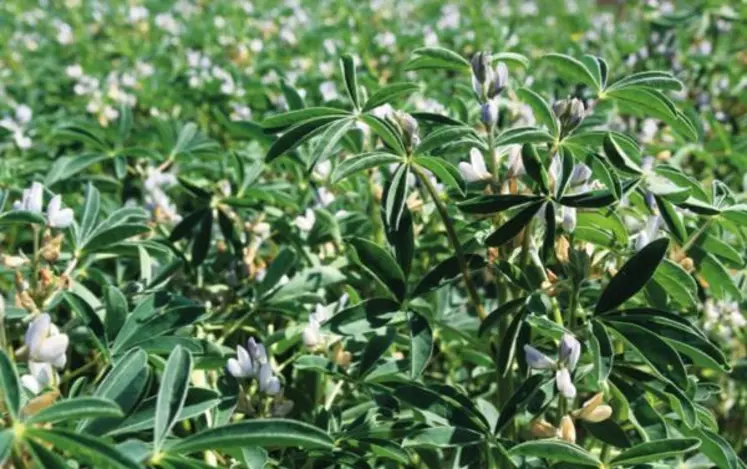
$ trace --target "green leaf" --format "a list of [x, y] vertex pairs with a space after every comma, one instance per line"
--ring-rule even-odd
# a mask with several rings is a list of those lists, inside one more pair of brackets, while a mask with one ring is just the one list
[[544, 194], [549, 194], [549, 178], [547, 172], [541, 162], [534, 146], [528, 143], [522, 146], [522, 161], [528, 176], [538, 184], [541, 192]]
[[371, 372], [375, 364], [390, 347], [395, 337], [395, 330], [392, 328], [387, 328], [383, 334], [378, 334], [368, 339], [368, 341], [361, 357], [358, 372], [359, 379], [363, 379], [369, 372]]
[[313, 151], [313, 158], [309, 168], [310, 172], [316, 164], [325, 161], [332, 153], [337, 145], [355, 123], [355, 119], [341, 119], [325, 127], [325, 131], [321, 134]]
[[473, 129], [469, 127], [455, 126], [446, 126], [437, 129], [426, 136], [417, 147], [414, 152], [419, 155], [425, 155], [443, 146], [448, 145], [459, 139], [474, 133]]
[[364, 114], [358, 117], [370, 127], [373, 132], [381, 138], [382, 142], [388, 147], [397, 155], [405, 155], [406, 151], [404, 144], [398, 130], [392, 127], [388, 122], [370, 114]]
[[410, 332], [410, 353], [409, 357], [410, 369], [410, 378], [416, 380], [424, 371], [432, 354], [434, 344], [433, 331], [426, 318], [415, 312], [409, 311], [408, 317]]
[[264, 277], [257, 287], [258, 292], [261, 295], [269, 291], [277, 285], [284, 276], [294, 268], [298, 257], [295, 251], [289, 247], [283, 247], [272, 261], [267, 269]]
[[714, 235], [708, 233], [704, 233], [697, 238], [693, 245], [702, 250], [720, 258], [730, 264], [732, 264], [737, 267], [742, 267], [744, 262], [740, 253], [730, 245], [720, 239]]
[[62, 421], [85, 418], [100, 417], [119, 417], [123, 416], [122, 412], [117, 404], [111, 400], [94, 397], [80, 397], [78, 398], [68, 399], [56, 402], [51, 406], [43, 409], [26, 420], [26, 423], [54, 423]]
[[516, 310], [526, 302], [526, 298], [518, 298], [502, 304], [490, 313], [482, 322], [478, 332], [478, 336], [481, 337], [489, 330], [500, 323], [500, 320], [505, 316]]
[[380, 166], [403, 162], [401, 157], [390, 153], [382, 152], [371, 152], [357, 155], [348, 158], [344, 160], [335, 168], [330, 176], [330, 182], [334, 184], [356, 173]]
[[114, 469], [138, 469], [140, 465], [126, 457], [110, 444], [100, 439], [84, 433], [58, 428], [50, 430], [38, 428], [26, 428], [27, 436], [37, 438], [53, 445], [56, 449], [68, 452], [76, 457], [88, 462], [94, 467], [102, 467]]
[[46, 225], [46, 219], [43, 214], [27, 211], [19, 210], [15, 210], [0, 214], [0, 226], [9, 225], [24, 225], [29, 224]]
[[21, 400], [21, 390], [18, 375], [14, 364], [10, 359], [4, 350], [0, 350], [0, 392], [5, 403], [5, 407], [14, 419], [19, 417], [19, 413]]
[[390, 229], [397, 230], [406, 206], [406, 202], [408, 189], [407, 182], [409, 171], [409, 165], [405, 164], [400, 164], [395, 171], [391, 181], [384, 189], [384, 195], [382, 199], [383, 216], [386, 224]]
[[117, 288], [110, 285], [105, 288], [103, 301], [106, 311], [104, 324], [107, 338], [111, 341], [115, 338], [125, 321], [129, 311], [127, 300], [123, 293]]
[[[137, 348], [131, 350], [115, 363], [113, 367], [105, 377], [94, 392], [93, 396], [113, 401], [121, 408], [122, 412], [126, 414], [136, 405], [145, 389], [149, 375], [149, 370], [146, 366], [148, 355], [142, 350]], [[110, 425], [118, 420], [106, 419], [96, 419], [92, 420], [82, 420], [78, 426], [78, 430], [88, 429], [89, 433], [99, 429], [103, 426]]]
[[406, 282], [404, 274], [394, 258], [384, 249], [372, 242], [361, 238], [353, 238], [348, 240], [355, 250], [357, 254], [361, 266], [378, 280], [392, 293], [394, 297], [401, 301], [405, 298], [406, 292]]
[[36, 463], [45, 469], [69, 469], [70, 467], [64, 459], [51, 451], [42, 444], [31, 439], [26, 439], [24, 442], [28, 447]]
[[44, 186], [51, 187], [58, 182], [67, 180], [91, 166], [102, 161], [111, 159], [107, 154], [95, 153], [87, 153], [76, 156], [66, 156], [58, 158], [54, 163], [47, 174], [44, 182]]
[[151, 228], [147, 225], [138, 223], [127, 223], [117, 225], [107, 229], [97, 229], [81, 248], [84, 251], [90, 253], [109, 248], [128, 239], [145, 233], [150, 232]]
[[545, 202], [541, 201], [531, 204], [522, 210], [517, 214], [488, 236], [485, 240], [486, 246], [501, 246], [515, 237], [527, 226], [532, 219], [539, 211]]
[[683, 87], [682, 83], [671, 75], [671, 73], [662, 71], [646, 71], [633, 74], [617, 81], [608, 88], [608, 92], [628, 87], [641, 86], [667, 90], [680, 91]]
[[678, 244], [682, 245], [687, 242], [687, 233], [684, 224], [680, 215], [671, 203], [662, 197], [655, 195], [654, 198], [664, 222]]
[[609, 160], [615, 167], [621, 171], [634, 174], [642, 174], [642, 170], [638, 164], [626, 153], [618, 142], [614, 134], [610, 133], [607, 133], [604, 138], [603, 143], [605, 154]]
[[633, 445], [625, 431], [620, 424], [610, 418], [601, 422], [594, 423], [581, 420], [580, 422], [583, 428], [587, 430], [593, 437], [607, 444], [620, 448], [628, 448]]
[[169, 356], [161, 381], [159, 389], [155, 415], [154, 434], [154, 453], [160, 448], [176, 420], [183, 407], [187, 394], [192, 367], [192, 357], [189, 351], [178, 345]]
[[502, 52], [498, 53], [491, 54], [491, 62], [504, 62], [508, 64], [514, 64], [526, 69], [529, 67], [530, 63], [529, 59], [525, 56], [521, 54], [512, 52]]
[[505, 146], [513, 144], [536, 143], [549, 143], [554, 141], [554, 137], [544, 129], [540, 129], [536, 127], [519, 127], [506, 130], [497, 137], [495, 143], [495, 147]]
[[525, 380], [508, 400], [501, 410], [495, 429], [496, 435], [515, 417], [517, 413], [524, 409], [532, 398], [543, 385], [547, 378], [540, 374], [534, 374]]
[[645, 442], [637, 445], [625, 451], [611, 460], [609, 465], [613, 467], [627, 465], [632, 465], [663, 460], [683, 455], [683, 453], [697, 449], [700, 445], [700, 440], [696, 438], [691, 438], [675, 439], [671, 439]]
[[609, 192], [611, 192], [613, 196], [613, 200], [620, 200], [623, 195], [623, 188], [620, 178], [607, 159], [600, 155], [591, 154], [588, 163], [592, 170], [593, 175], [602, 182]]
[[86, 195], [77, 238], [79, 244], [91, 234], [94, 229], [99, 214], [100, 206], [100, 194], [97, 188], [90, 182], [86, 187]]
[[354, 61], [353, 57], [349, 54], [345, 54], [341, 58], [340, 62], [344, 81], [348, 95], [353, 105], [356, 109], [360, 109], [360, 102], [359, 93]]
[[396, 228], [389, 225], [385, 217], [383, 218], [386, 237], [392, 249], [398, 264], [402, 270], [405, 278], [409, 276], [410, 271], [415, 249], [415, 242], [414, 227], [411, 213], [405, 204], [399, 226]]
[[600, 384], [605, 382], [609, 376], [613, 366], [615, 353], [612, 342], [604, 325], [595, 321], [589, 323], [592, 334], [590, 342], [593, 359], [594, 371], [597, 383]]
[[597, 314], [612, 310], [623, 303], [638, 292], [650, 279], [666, 254], [669, 243], [668, 239], [662, 238], [648, 244], [624, 264], [610, 282], [598, 301], [595, 312]]
[[289, 108], [289, 109], [294, 110], [299, 110], [305, 108], [305, 104], [303, 98], [298, 91], [285, 80], [283, 79], [280, 84], [281, 90], [282, 91]]
[[628, 246], [628, 233], [625, 225], [615, 211], [610, 211], [597, 212], [593, 211], [584, 211], [577, 214], [577, 229], [580, 227], [586, 227], [595, 228], [610, 232], [613, 236], [615, 243], [620, 246]]
[[517, 346], [517, 342], [521, 328], [524, 322], [525, 315], [528, 313], [528, 309], [523, 309], [514, 316], [500, 341], [498, 353], [496, 360], [496, 367], [501, 376], [506, 376], [512, 371], [511, 368], [516, 352]]
[[688, 388], [687, 372], [677, 351], [657, 334], [637, 325], [623, 322], [605, 320], [606, 324], [613, 328], [624, 341], [635, 349], [643, 360], [659, 375], [682, 389]]
[[559, 128], [557, 120], [549, 104], [539, 95], [533, 91], [527, 88], [521, 88], [516, 91], [518, 98], [525, 102], [532, 110], [535, 118], [538, 122], [547, 126], [553, 136], [559, 136]]
[[720, 300], [725, 300], [730, 299], [739, 301], [742, 297], [742, 293], [736, 285], [731, 275], [724, 265], [713, 255], [697, 247], [693, 247], [688, 252], [695, 262], [697, 271], [705, 280], [707, 284], [707, 288], [714, 297]]
[[558, 439], [544, 439], [542, 440], [530, 441], [522, 443], [512, 447], [508, 452], [509, 456], [516, 456], [533, 457], [545, 459], [552, 461], [565, 462], [586, 466], [601, 467], [601, 461], [594, 455], [577, 445]]
[[416, 447], [423, 448], [449, 448], [469, 446], [481, 443], [484, 437], [481, 434], [467, 428], [453, 427], [435, 427], [412, 431], [402, 442], [402, 448], [409, 448]]
[[211, 238], [213, 223], [213, 211], [209, 209], [203, 213], [203, 216], [199, 223], [196, 233], [192, 241], [191, 257], [191, 261], [194, 266], [200, 266], [206, 258], [210, 247]]
[[208, 450], [220, 450], [256, 446], [270, 448], [287, 448], [300, 447], [306, 449], [321, 449], [330, 450], [334, 449], [334, 442], [330, 436], [322, 430], [309, 424], [294, 420], [270, 418], [272, 419], [255, 419], [204, 430], [177, 443], [170, 448], [170, 452], [176, 452], [185, 454]]
[[462, 212], [472, 214], [491, 214], [501, 212], [508, 209], [531, 202], [536, 202], [541, 200], [541, 196], [520, 194], [488, 194], [479, 196], [457, 204], [458, 207]]
[[654, 274], [653, 280], [666, 291], [673, 301], [682, 306], [687, 307], [696, 305], [697, 296], [697, 285], [693, 277], [677, 264], [665, 258], [662, 263], [658, 266]]
[[543, 55], [542, 60], [550, 63], [561, 77], [573, 84], [580, 83], [587, 84], [595, 90], [600, 91], [602, 87], [597, 78], [596, 74], [592, 73], [584, 63], [572, 57], [563, 54], [553, 53]]
[[[413, 291], [411, 295], [413, 298], [424, 295], [459, 280], [462, 275], [457, 257], [453, 256], [442, 261], [425, 274]], [[486, 264], [484, 258], [478, 255], [472, 254], [465, 255], [465, 262], [469, 271], [473, 271], [483, 268]]]
[[324, 107], [313, 107], [304, 109], [296, 110], [268, 117], [262, 123], [263, 127], [269, 132], [276, 132], [303, 122], [309, 121], [318, 118], [323, 118], [341, 119], [350, 115], [347, 111], [341, 109]]
[[740, 462], [739, 457], [728, 441], [723, 437], [714, 432], [704, 428], [689, 428], [684, 425], [679, 425], [677, 428], [684, 436], [700, 440], [701, 444], [698, 449], [703, 454], [720, 469], [739, 469], [744, 466]]
[[450, 50], [439, 47], [426, 47], [417, 49], [413, 51], [414, 58], [409, 61], [405, 66], [405, 70], [414, 70], [438, 68], [463, 72], [468, 72], [471, 68], [470, 63], [460, 55]]
[[390, 102], [402, 95], [411, 93], [419, 90], [419, 86], [412, 83], [393, 83], [377, 90], [366, 102], [361, 111], [365, 112], [369, 111], [377, 107]]
[[0, 464], [5, 464], [12, 451], [15, 436], [15, 432], [11, 429], [7, 428], [0, 431]]
[[387, 325], [393, 318], [395, 314], [399, 309], [399, 303], [389, 298], [372, 298], [363, 301], [353, 306], [344, 309], [338, 312], [322, 325], [323, 329], [327, 329], [339, 335], [357, 335], [371, 332]]
[[290, 152], [309, 139], [323, 131], [327, 125], [344, 118], [336, 115], [331, 116], [327, 115], [306, 120], [295, 125], [287, 130], [271, 145], [265, 158], [266, 162], [270, 162], [284, 154]]
[[465, 190], [465, 184], [457, 167], [447, 160], [439, 158], [426, 156], [418, 156], [413, 160], [416, 164], [433, 173], [438, 180], [447, 186], [458, 190], [460, 194], [464, 194]]

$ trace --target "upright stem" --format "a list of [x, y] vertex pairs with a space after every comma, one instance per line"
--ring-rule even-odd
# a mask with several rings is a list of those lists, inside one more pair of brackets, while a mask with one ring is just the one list
[[490, 126], [486, 125], [487, 139], [488, 146], [487, 165], [488, 169], [492, 176], [491, 186], [494, 192], [498, 194], [499, 188], [499, 180], [498, 173], [496, 165], [495, 156], [494, 131], [494, 126]]
[[419, 180], [424, 186], [433, 200], [437, 210], [446, 228], [447, 234], [454, 250], [458, 264], [464, 278], [466, 288], [471, 301], [477, 312], [478, 316], [481, 320], [485, 318], [486, 314], [480, 302], [477, 292], [471, 279], [465, 258], [463, 248], [457, 236], [454, 226], [450, 219], [446, 208], [440, 198], [438, 193], [426, 175], [418, 167], [413, 165], [412, 167]]

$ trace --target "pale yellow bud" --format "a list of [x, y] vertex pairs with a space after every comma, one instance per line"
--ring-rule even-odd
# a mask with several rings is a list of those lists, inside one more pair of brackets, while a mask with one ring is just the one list
[[564, 415], [561, 420], [558, 435], [560, 438], [571, 443], [576, 443], [576, 431], [575, 426], [571, 417], [567, 415]]
[[538, 438], [551, 438], [557, 435], [558, 429], [544, 419], [539, 419], [531, 422], [530, 429], [530, 433], [534, 436]]

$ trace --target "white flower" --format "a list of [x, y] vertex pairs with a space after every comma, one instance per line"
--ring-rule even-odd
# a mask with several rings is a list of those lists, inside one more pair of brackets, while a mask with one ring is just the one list
[[564, 230], [568, 233], [572, 233], [575, 229], [577, 222], [577, 212], [576, 208], [572, 207], [563, 206], [561, 209], [562, 221], [562, 226]]
[[556, 371], [556, 385], [560, 393], [565, 397], [569, 399], [575, 398], [576, 394], [576, 389], [572, 381], [570, 373], [567, 368], [562, 368]]
[[20, 104], [15, 110], [16, 120], [22, 124], [26, 124], [31, 121], [33, 114], [32, 109], [28, 106], [24, 104]]
[[481, 152], [476, 148], [472, 148], [470, 152], [470, 163], [464, 162], [460, 162], [458, 167], [463, 178], [467, 182], [474, 182], [488, 179], [492, 176], [487, 170], [484, 158]]
[[299, 216], [294, 219], [295, 224], [301, 231], [306, 232], [310, 231], [313, 227], [316, 221], [316, 218], [313, 210], [307, 208], [303, 216]]
[[529, 367], [537, 369], [551, 369], [556, 367], [556, 362], [551, 359], [537, 349], [528, 344], [524, 346], [525, 357]]
[[67, 67], [66, 66], [65, 72], [66, 76], [70, 78], [77, 79], [83, 76], [83, 71], [82, 67], [78, 64], [74, 64]]
[[571, 335], [566, 333], [562, 337], [559, 348], [559, 358], [560, 362], [565, 364], [570, 370], [574, 370], [580, 357], [581, 349], [581, 345], [577, 339]]
[[278, 377], [273, 375], [272, 367], [267, 363], [264, 363], [260, 368], [258, 376], [258, 383], [260, 392], [273, 396], [278, 395], [281, 391], [281, 386]]
[[68, 208], [61, 209], [61, 195], [56, 194], [49, 203], [47, 209], [47, 213], [48, 223], [50, 227], [59, 228], [66, 228], [73, 222], [73, 209]]
[[44, 187], [40, 182], [33, 182], [30, 188], [24, 189], [21, 200], [15, 202], [13, 206], [14, 210], [22, 210], [37, 213], [41, 213], [42, 211]]
[[32, 394], [36, 395], [40, 393], [42, 389], [56, 382], [58, 377], [56, 372], [52, 366], [48, 363], [30, 361], [28, 364], [29, 374], [26, 374], [21, 377], [21, 382]]
[[66, 362], [66, 352], [69, 342], [67, 334], [61, 334], [55, 325], [51, 323], [51, 319], [48, 314], [44, 313], [39, 315], [30, 323], [25, 336], [25, 342], [29, 352], [29, 359], [36, 362], [49, 363], [59, 369], [65, 366]]
[[257, 343], [253, 337], [248, 340], [247, 345], [247, 349], [254, 362], [263, 365], [268, 363], [268, 357], [265, 346], [261, 343]]
[[[321, 333], [320, 328], [321, 324], [330, 318], [331, 314], [329, 309], [320, 304], [316, 304], [314, 313], [310, 314], [309, 319], [309, 324], [304, 329], [302, 335], [303, 341], [307, 348], [313, 349], [322, 344], [325, 340]], [[344, 301], [348, 300], [345, 296]], [[342, 303], [343, 299], [341, 298], [340, 302]]]
[[253, 377], [256, 371], [254, 369], [251, 357], [246, 349], [238, 345], [236, 349], [237, 354], [237, 358], [230, 358], [227, 363], [227, 369], [231, 375], [237, 378], [246, 378]]
[[318, 206], [325, 207], [329, 205], [335, 201], [335, 195], [330, 191], [324, 187], [320, 187], [317, 192], [319, 200]]
[[525, 173], [525, 169], [523, 163], [521, 152], [521, 145], [512, 145], [508, 151], [508, 165], [509, 173], [510, 177], [520, 177]]

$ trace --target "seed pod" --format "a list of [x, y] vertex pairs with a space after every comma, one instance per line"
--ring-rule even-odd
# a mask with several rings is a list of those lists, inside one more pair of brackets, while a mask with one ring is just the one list
[[573, 421], [570, 416], [566, 415], [561, 418], [560, 427], [558, 436], [562, 439], [571, 443], [576, 443], [576, 430]]
[[542, 418], [537, 420], [532, 421], [530, 425], [530, 433], [534, 436], [538, 438], [551, 438], [556, 436], [558, 432], [558, 429], [544, 419]]

